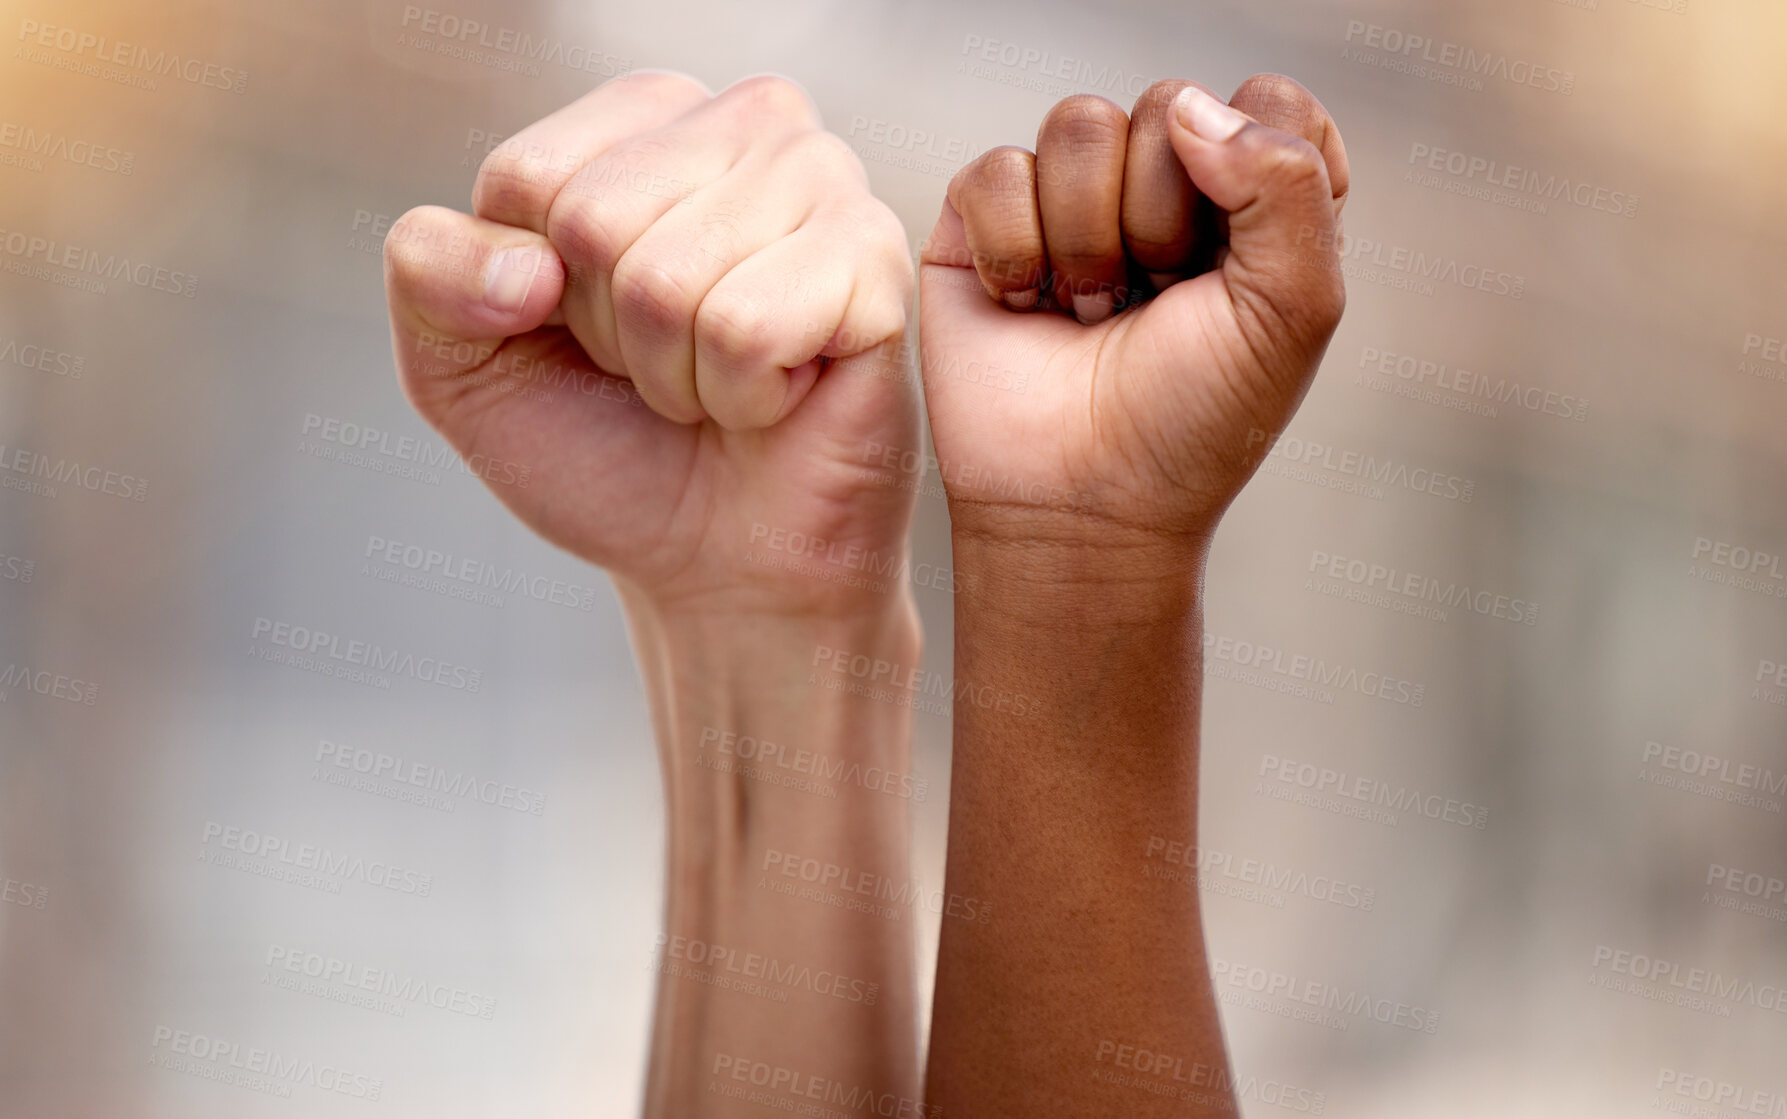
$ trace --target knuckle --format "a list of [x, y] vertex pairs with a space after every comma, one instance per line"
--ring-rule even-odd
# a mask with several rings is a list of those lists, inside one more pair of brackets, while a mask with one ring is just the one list
[[431, 247], [444, 238], [444, 234], [453, 212], [437, 205], [422, 205], [405, 212], [390, 226], [383, 243], [384, 259], [391, 268], [400, 275], [422, 267]]
[[850, 254], [860, 261], [859, 276], [866, 276], [870, 269], [875, 277], [885, 276], [910, 286], [914, 276], [913, 254], [906, 238], [905, 229], [896, 213], [880, 199], [868, 195], [862, 198], [822, 206], [814, 215], [815, 224], [837, 232], [826, 237], [825, 246], [842, 254]]
[[799, 133], [789, 140], [782, 153], [785, 157], [798, 161], [803, 166], [833, 172], [842, 171], [866, 182], [866, 176], [857, 153], [844, 139], [828, 131], [818, 129]]
[[1312, 94], [1294, 79], [1275, 73], [1257, 74], [1243, 82], [1231, 99], [1230, 104], [1270, 127], [1301, 135], [1320, 134], [1320, 120], [1325, 114]]
[[643, 194], [669, 197], [694, 184], [683, 183], [662, 173], [659, 168], [674, 165], [675, 144], [661, 137], [647, 134], [632, 138], [623, 145], [590, 161], [568, 177], [556, 193], [555, 201], [570, 197], [600, 202]]
[[601, 207], [587, 195], [568, 191], [560, 194], [551, 208], [546, 225], [546, 235], [570, 270], [577, 272], [613, 273], [626, 247], [619, 237], [618, 223], [601, 220]]
[[972, 189], [998, 198], [1029, 195], [1035, 190], [1035, 156], [1027, 150], [1013, 146], [1003, 146], [988, 151], [977, 160], [968, 184]]
[[816, 106], [804, 88], [789, 78], [776, 74], [759, 74], [740, 80], [719, 96], [737, 102], [751, 112], [768, 116], [817, 122], [818, 116]]
[[1173, 228], [1164, 221], [1147, 219], [1133, 221], [1122, 231], [1125, 246], [1140, 265], [1166, 270], [1176, 266], [1192, 250], [1193, 240], [1190, 230]]
[[[907, 250], [903, 237], [897, 235], [877, 238], [871, 252], [861, 258], [855, 275], [858, 289], [874, 300], [885, 300], [904, 308], [909, 302], [916, 284], [916, 278], [912, 255]], [[889, 212], [895, 230], [899, 229], [897, 221]]]
[[904, 335], [907, 324], [907, 304], [891, 292], [879, 291], [853, 300], [842, 319], [828, 337], [814, 340], [826, 346], [826, 351], [840, 357], [852, 356], [866, 352]]
[[1136, 117], [1163, 114], [1182, 89], [1193, 83], [1184, 79], [1163, 79], [1154, 82], [1137, 98], [1132, 116]]
[[1287, 136], [1282, 142], [1274, 146], [1270, 155], [1269, 170], [1271, 176], [1285, 188], [1296, 190], [1320, 186], [1325, 195], [1327, 188], [1327, 175], [1325, 162], [1319, 150], [1308, 141], [1299, 137]]
[[994, 241], [991, 245], [973, 253], [977, 273], [984, 282], [1000, 289], [1020, 291], [1039, 286], [1044, 277], [1043, 261], [1040, 245], [1021, 241], [1006, 243]]
[[1312, 95], [1297, 81], [1285, 75], [1274, 73], [1259, 73], [1242, 82], [1230, 102], [1240, 101], [1246, 104], [1284, 108], [1297, 108], [1305, 106], [1313, 100]]
[[906, 330], [908, 313], [908, 300], [904, 298], [895, 299], [890, 296], [868, 300], [859, 320], [851, 326], [859, 342], [874, 345], [902, 336]]
[[889, 273], [899, 286], [903, 294], [909, 296], [914, 286], [916, 278], [914, 255], [909, 249], [903, 224], [893, 210], [877, 198], [873, 202], [881, 231], [871, 238], [886, 258]]
[[1129, 119], [1122, 108], [1106, 98], [1091, 94], [1077, 94], [1064, 99], [1052, 107], [1044, 118], [1040, 133], [1076, 146], [1090, 145], [1104, 146], [1126, 141]]
[[739, 291], [721, 290], [710, 293], [702, 302], [695, 319], [695, 338], [701, 351], [717, 360], [723, 369], [731, 370], [758, 363], [770, 352], [775, 322], [772, 310], [761, 301]]
[[1025, 289], [1040, 283], [1043, 261], [1043, 245], [1035, 198], [1035, 156], [1022, 148], [1007, 147], [990, 150], [981, 157], [963, 195], [964, 213], [974, 264], [983, 281], [1001, 288]]
[[693, 229], [693, 238], [687, 249], [690, 254], [718, 259], [736, 258], [739, 249], [751, 240], [750, 231], [762, 222], [763, 204], [751, 195], [741, 194], [712, 201]]
[[635, 260], [630, 256], [622, 259], [613, 274], [612, 298], [617, 321], [656, 334], [679, 331], [692, 321], [699, 301], [673, 272], [654, 260]]
[[528, 146], [505, 143], [488, 154], [481, 164], [474, 183], [473, 196], [474, 211], [480, 214], [525, 215], [543, 215], [549, 211], [558, 188], [569, 175], [558, 170], [544, 153]]
[[1120, 255], [1120, 232], [1114, 223], [1108, 227], [1090, 226], [1074, 226], [1064, 230], [1054, 229], [1049, 232], [1047, 243], [1048, 253], [1051, 259], [1066, 265], [1100, 265]]
[[680, 72], [664, 70], [638, 70], [613, 80], [610, 84], [652, 100], [671, 98], [694, 100], [705, 100], [711, 98], [712, 94], [703, 83], [691, 76]]

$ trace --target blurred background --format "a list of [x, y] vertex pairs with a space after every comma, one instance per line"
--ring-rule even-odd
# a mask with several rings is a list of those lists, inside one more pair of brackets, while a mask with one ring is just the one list
[[[1780, 185], [1787, 163], [1787, 11], [1766, 0], [1514, 0], [1510, 3], [977, 3], [781, 0], [767, 4], [317, 0], [302, 5], [6, 0], [0, 100], [0, 1116], [627, 1116], [639, 1109], [662, 862], [660, 791], [643, 697], [608, 581], [520, 528], [404, 405], [393, 374], [381, 281], [381, 239], [396, 215], [421, 202], [466, 208], [477, 164], [499, 140], [620, 72], [684, 69], [715, 87], [769, 69], [803, 82], [919, 243], [955, 170], [989, 146], [1032, 143], [1041, 114], [1061, 96], [1090, 91], [1127, 105], [1156, 78], [1193, 77], [1224, 93], [1259, 70], [1295, 75], [1333, 111], [1351, 154], [1347, 315], [1307, 404], [1227, 520], [1210, 567], [1202, 863], [1212, 950], [1248, 1115], [1405, 1116], [1787, 1114], [1787, 600], [1787, 236]], [[272, 627], [304, 627], [454, 665], [476, 690], [404, 675], [340, 679], [272, 660]], [[587, 589], [569, 605], [524, 592], [458, 598], [382, 558], [390, 541]], [[921, 881], [941, 885], [949, 722], [918, 715], [916, 853]], [[218, 1083], [203, 1071], [253, 1049], [348, 1070], [348, 1087]], [[406, 801], [350, 781], [378, 757], [438, 769], [456, 789]], [[389, 973], [421, 999], [367, 999], [302, 971], [326, 958]], [[948, 523], [940, 496], [922, 498], [913, 561], [948, 565]], [[929, 669], [948, 672], [952, 602], [921, 585]], [[314, 847], [341, 872], [273, 878]], [[210, 1056], [168, 1068], [175, 1037]], [[937, 916], [919, 937], [928, 975]]]

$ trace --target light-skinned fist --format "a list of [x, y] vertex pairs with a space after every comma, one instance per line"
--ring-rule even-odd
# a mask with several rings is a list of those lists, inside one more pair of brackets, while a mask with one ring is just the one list
[[473, 215], [426, 205], [403, 215], [386, 238], [386, 282], [400, 382], [414, 408], [465, 458], [526, 469], [526, 486], [504, 481], [513, 472], [485, 471], [497, 496], [544, 538], [611, 571], [620, 586], [655, 604], [703, 610], [796, 615], [871, 608], [859, 589], [745, 561], [754, 537], [776, 530], [881, 555], [903, 554], [913, 494], [864, 455], [865, 446], [916, 446], [916, 398], [894, 359], [905, 325], [913, 275], [900, 223], [869, 191], [863, 167], [841, 139], [825, 131], [812, 100], [794, 83], [776, 76], [748, 77], [716, 95], [682, 74], [641, 72], [613, 81], [510, 138], [484, 160], [473, 193]]

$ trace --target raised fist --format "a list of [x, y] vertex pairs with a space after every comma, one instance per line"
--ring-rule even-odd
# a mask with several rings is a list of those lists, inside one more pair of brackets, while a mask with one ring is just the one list
[[926, 402], [956, 531], [995, 541], [1118, 544], [1167, 538], [1205, 539], [1301, 401], [1346, 302], [1337, 251], [1339, 215], [1349, 182], [1339, 131], [1315, 98], [1291, 79], [1265, 74], [1244, 82], [1226, 105], [1192, 82], [1158, 82], [1138, 99], [1132, 116], [1098, 96], [1076, 96], [1058, 103], [1042, 122], [1034, 153], [1013, 146], [990, 150], [955, 176], [939, 221], [921, 255], [921, 334]]
[[764, 526], [882, 554], [901, 554], [913, 493], [864, 459], [865, 445], [911, 447], [917, 438], [916, 396], [888, 362], [903, 333], [913, 277], [900, 223], [869, 191], [864, 171], [844, 142], [824, 130], [811, 99], [791, 81], [769, 75], [745, 79], [715, 96], [684, 75], [643, 72], [615, 80], [510, 138], [486, 159], [475, 182], [473, 216], [433, 206], [407, 212], [386, 239], [386, 279], [400, 379], [411, 404], [464, 456], [524, 469], [526, 486], [493, 477], [492, 490], [543, 537], [599, 565], [652, 602], [780, 613], [854, 608], [862, 592], [743, 560], [753, 534]]

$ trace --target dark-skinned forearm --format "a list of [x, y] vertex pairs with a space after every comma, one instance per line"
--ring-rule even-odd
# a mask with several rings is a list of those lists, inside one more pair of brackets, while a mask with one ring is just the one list
[[[1151, 838], [1195, 836], [1201, 670], [1203, 546], [1181, 541], [1142, 541], [1116, 548], [1058, 540], [1019, 548], [958, 533], [954, 562], [979, 590], [956, 601], [956, 681], [1041, 697], [1035, 711], [1018, 718], [959, 701], [956, 706], [947, 890], [984, 899], [998, 919], [989, 925], [945, 922], [941, 944], [929, 1072], [929, 1102], [953, 1117], [1233, 1115], [1224, 1048], [1204, 951], [1196, 889], [1143, 875], [1144, 859]], [[1137, 1070], [1136, 1049], [1174, 1057], [1177, 1071]]]

